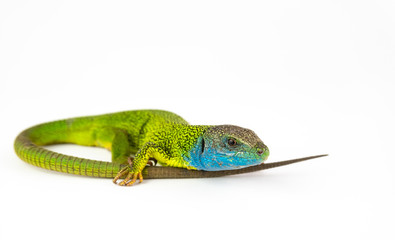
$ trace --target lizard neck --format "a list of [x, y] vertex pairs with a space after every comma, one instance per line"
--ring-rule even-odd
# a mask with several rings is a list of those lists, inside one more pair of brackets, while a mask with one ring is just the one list
[[[181, 156], [182, 160], [186, 162], [188, 166], [195, 168], [200, 169], [199, 162], [200, 164], [200, 156], [202, 151], [202, 147], [204, 144], [203, 136], [207, 129], [208, 129], [212, 126], [204, 125], [177, 125], [172, 128], [171, 134], [176, 140], [179, 151], [178, 156]], [[174, 151], [174, 144], [172, 148]]]

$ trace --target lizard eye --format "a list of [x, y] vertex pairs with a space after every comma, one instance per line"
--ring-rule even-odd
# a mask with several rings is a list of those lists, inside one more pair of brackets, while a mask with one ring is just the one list
[[229, 138], [227, 141], [228, 145], [231, 146], [235, 146], [237, 143], [235, 139]]

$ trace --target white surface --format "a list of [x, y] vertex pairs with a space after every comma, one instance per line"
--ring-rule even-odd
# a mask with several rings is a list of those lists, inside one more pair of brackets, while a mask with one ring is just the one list
[[[50, 239], [196, 239], [394, 239], [395, 193], [394, 134], [395, 27], [394, 1], [209, 1], [0, 1], [0, 102], [1, 106], [0, 163], [0, 239], [40, 238]], [[262, 172], [224, 178], [192, 180], [149, 180], [130, 188], [117, 187], [108, 179], [99, 179], [59, 174], [31, 166], [18, 159], [13, 150], [13, 140], [20, 131], [35, 124], [62, 118], [143, 108], [158, 108], [176, 112], [193, 124], [235, 124], [253, 129], [271, 149], [270, 162], [328, 152], [329, 157]], [[64, 146], [58, 146], [51, 149], [81, 156], [109, 160], [110, 154], [106, 150]]]

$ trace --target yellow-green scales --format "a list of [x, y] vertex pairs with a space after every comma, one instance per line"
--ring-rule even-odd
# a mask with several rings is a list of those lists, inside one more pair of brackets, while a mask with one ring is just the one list
[[[158, 110], [137, 110], [94, 116], [74, 118], [56, 121], [35, 126], [26, 130], [19, 135], [15, 141], [15, 149], [19, 157], [29, 163], [44, 168], [57, 171], [82, 175], [102, 177], [114, 177], [118, 178], [127, 175], [125, 180], [120, 182], [121, 185], [132, 185], [138, 177], [142, 180], [142, 172], [150, 158], [156, 159], [164, 166], [213, 171], [238, 169], [259, 164], [266, 160], [269, 154], [268, 149], [252, 130], [229, 125], [210, 126], [206, 125], [190, 125], [182, 118], [174, 113]], [[59, 143], [71, 143], [88, 146], [97, 146], [109, 149], [112, 154], [112, 162], [97, 161], [68, 156], [49, 151], [40, 146]], [[121, 164], [129, 164], [122, 169]], [[127, 162], [131, 156], [134, 161]]]

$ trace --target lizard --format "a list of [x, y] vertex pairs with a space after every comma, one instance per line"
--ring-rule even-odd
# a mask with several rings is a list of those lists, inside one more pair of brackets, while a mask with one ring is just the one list
[[[17, 155], [26, 162], [39, 167], [60, 172], [97, 177], [113, 178], [113, 182], [121, 186], [132, 186], [139, 178], [139, 182], [143, 182], [143, 176], [147, 178], [175, 178], [214, 177], [247, 172], [276, 167], [327, 155], [321, 155], [275, 163], [263, 164], [269, 157], [269, 149], [252, 130], [233, 125], [191, 125], [177, 114], [162, 110], [133, 110], [114, 113], [65, 119], [36, 125], [21, 132], [14, 141], [14, 148]], [[111, 151], [111, 162], [92, 160], [62, 154], [47, 150], [42, 146], [61, 143], [69, 143], [81, 145], [102, 147]], [[154, 161], [158, 161], [162, 166], [152, 166]]]

